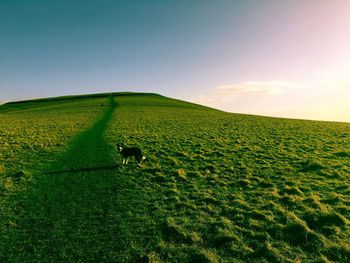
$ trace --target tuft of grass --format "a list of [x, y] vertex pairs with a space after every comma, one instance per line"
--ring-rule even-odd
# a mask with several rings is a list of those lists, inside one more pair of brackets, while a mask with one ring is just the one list
[[319, 245], [317, 244], [319, 240], [318, 236], [312, 231], [308, 227], [305, 223], [297, 222], [292, 222], [287, 225], [284, 230], [285, 238], [288, 242], [290, 242], [294, 245], [305, 247], [304, 246], [315, 246]]
[[240, 237], [231, 230], [225, 229], [219, 229], [219, 230], [215, 235], [213, 242], [213, 244], [217, 247], [221, 247], [228, 246], [232, 243], [234, 243], [241, 242], [241, 241]]
[[345, 157], [350, 157], [350, 152], [342, 151], [341, 151], [334, 153], [334, 156], [337, 157], [342, 157], [347, 158]]
[[177, 169], [174, 173], [177, 177], [183, 180], [187, 180], [186, 173], [185, 169], [181, 168], [179, 169]]
[[302, 163], [302, 166], [301, 171], [304, 172], [318, 172], [326, 167], [318, 161], [316, 160], [310, 159]]
[[322, 241], [318, 235], [308, 227], [307, 223], [292, 213], [290, 213], [289, 216], [289, 221], [284, 228], [284, 239], [294, 245], [300, 246], [303, 247], [316, 247], [323, 243], [322, 242]]
[[312, 212], [306, 213], [303, 217], [303, 218], [311, 228], [320, 230], [322, 227], [327, 226], [341, 226], [339, 227], [345, 226], [349, 224], [349, 220], [345, 217], [338, 213], [330, 209], [325, 209], [321, 210], [312, 210]]
[[269, 262], [291, 262], [293, 261], [289, 259], [282, 255], [278, 249], [274, 247], [273, 246], [269, 241], [266, 241], [260, 246], [254, 252], [252, 256], [254, 258], [264, 258]]
[[327, 248], [327, 249], [325, 252], [325, 254], [330, 260], [338, 262], [349, 262], [350, 258], [350, 246], [349, 242], [348, 242], [344, 244], [340, 244], [336, 245], [334, 244]]
[[190, 258], [189, 262], [194, 263], [218, 263], [219, 261], [219, 259], [215, 253], [211, 251], [205, 250], [200, 250], [202, 251], [194, 252], [191, 256], [190, 254]]
[[286, 186], [283, 190], [282, 192], [288, 194], [288, 195], [292, 195], [303, 196], [304, 194], [298, 187], [292, 186]]
[[166, 222], [164, 223], [163, 232], [162, 230], [165, 239], [168, 240], [178, 241], [183, 242], [189, 242], [192, 240], [191, 239], [187, 234], [183, 228], [177, 224], [175, 219], [173, 218], [167, 218]]

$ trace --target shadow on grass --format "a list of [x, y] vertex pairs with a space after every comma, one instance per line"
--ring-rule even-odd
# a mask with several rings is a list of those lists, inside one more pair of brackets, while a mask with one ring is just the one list
[[47, 168], [47, 173], [53, 172], [59, 170], [77, 170], [80, 168], [87, 168], [97, 166], [109, 165], [114, 162], [111, 153], [111, 148], [104, 139], [103, 135], [110, 121], [117, 106], [116, 102], [110, 97], [110, 105], [102, 117], [96, 121], [94, 125], [84, 132], [73, 139], [69, 148], [65, 154], [61, 156], [57, 162], [50, 167]]
[[112, 170], [118, 168], [118, 165], [107, 165], [107, 166], [89, 167], [75, 169], [65, 170], [54, 171], [46, 172], [46, 174], [63, 174], [68, 173], [85, 172], [89, 172], [101, 170]]
[[139, 211], [136, 204], [142, 198], [122, 173], [123, 169], [114, 164], [111, 146], [104, 140], [104, 133], [110, 121], [117, 106], [115, 102], [111, 97], [109, 107], [102, 117], [90, 128], [74, 139], [66, 153], [59, 157], [56, 163], [47, 168], [32, 184], [25, 193], [19, 194], [13, 202], [15, 204], [14, 213], [7, 237], [2, 239], [3, 246], [0, 250], [0, 262], [127, 262], [131, 260], [133, 252], [127, 252], [135, 241], [135, 229], [142, 229], [142, 215], [138, 221], [129, 213], [134, 205], [135, 211]]

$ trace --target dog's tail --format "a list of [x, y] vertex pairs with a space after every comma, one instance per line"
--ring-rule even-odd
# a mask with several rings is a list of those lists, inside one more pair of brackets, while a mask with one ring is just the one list
[[142, 165], [142, 160], [143, 162], [146, 158], [146, 156], [142, 156], [142, 157], [138, 164], [141, 168]]

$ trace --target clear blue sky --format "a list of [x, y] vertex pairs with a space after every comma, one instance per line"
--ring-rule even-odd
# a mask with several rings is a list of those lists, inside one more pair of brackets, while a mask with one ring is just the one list
[[[350, 25], [349, 21], [350, 1], [309, 0], [269, 0], [225, 1], [197, 0], [178, 1], [158, 0], [111, 1], [75, 0], [0, 0], [0, 102], [29, 98], [114, 91], [136, 91], [155, 92], [172, 97], [189, 100], [230, 111], [279, 116], [321, 119], [347, 120], [324, 113], [321, 117], [319, 108], [327, 104], [326, 97], [344, 92], [341, 97], [348, 96], [349, 90], [347, 75], [349, 67]], [[309, 103], [317, 101], [311, 107]]]

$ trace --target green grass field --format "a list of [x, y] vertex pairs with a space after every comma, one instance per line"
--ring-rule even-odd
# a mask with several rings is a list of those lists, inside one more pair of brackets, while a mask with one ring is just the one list
[[[116, 93], [111, 96], [103, 94], [79, 97], [66, 97], [0, 105], [0, 262], [350, 262], [350, 124], [271, 118], [227, 113], [153, 94]], [[134, 161], [123, 167], [116, 143], [140, 146], [147, 157], [141, 168]]]

